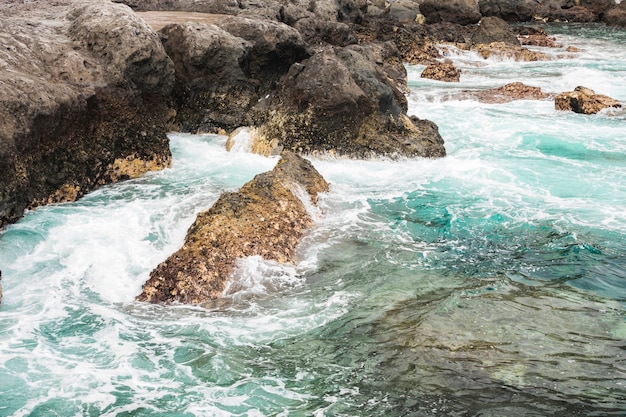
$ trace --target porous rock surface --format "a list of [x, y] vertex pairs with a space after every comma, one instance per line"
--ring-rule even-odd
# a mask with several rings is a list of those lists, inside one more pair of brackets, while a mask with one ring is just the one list
[[439, 62], [428, 65], [422, 72], [420, 76], [423, 78], [426, 78], [440, 81], [451, 82], [459, 82], [460, 80], [461, 70], [455, 67], [451, 61], [446, 61], [442, 62]]
[[612, 98], [605, 95], [597, 94], [592, 90], [583, 86], [579, 86], [574, 89], [574, 91], [561, 93], [555, 97], [555, 108], [558, 110], [573, 111], [577, 113], [588, 114], [594, 114], [606, 108], [621, 108], [622, 106], [620, 102]]
[[500, 87], [485, 90], [465, 91], [459, 94], [461, 98], [470, 98], [487, 103], [504, 103], [517, 100], [543, 100], [549, 97], [543, 92], [540, 87], [535, 87], [526, 85], [520, 82], [513, 82]]
[[0, 227], [19, 219], [26, 208], [48, 203], [73, 200], [100, 185], [140, 175], [144, 172], [168, 166], [171, 159], [164, 122], [167, 118], [166, 99], [174, 82], [174, 69], [155, 32], [125, 6], [104, 2], [59, 0], [54, 2], [38, 1], [21, 4], [13, 2], [0, 4], [0, 116]]
[[151, 274], [137, 300], [158, 303], [177, 302], [195, 304], [220, 297], [238, 259], [254, 255], [282, 263], [293, 263], [297, 246], [307, 229], [312, 226], [313, 220], [306, 205], [316, 204], [319, 193], [328, 191], [329, 185], [308, 161], [293, 153], [285, 152], [272, 171], [260, 174], [237, 191], [223, 194], [209, 210], [198, 215], [196, 220], [189, 229], [183, 247], [158, 266]]
[[603, 18], [604, 22], [608, 24], [613, 26], [624, 27], [626, 28], [626, 1], [622, 1], [622, 2], [611, 9], [607, 11]]

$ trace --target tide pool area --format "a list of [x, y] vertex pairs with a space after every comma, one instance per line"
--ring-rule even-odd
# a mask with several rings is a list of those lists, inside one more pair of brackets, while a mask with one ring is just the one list
[[[449, 156], [441, 159], [356, 160], [321, 157], [309, 159], [332, 187], [320, 200], [321, 216], [300, 246], [296, 265], [282, 265], [255, 257], [241, 261], [224, 298], [201, 306], [149, 305], [133, 301], [152, 270], [182, 245], [186, 231], [199, 211], [208, 209], [222, 192], [235, 190], [259, 173], [272, 169], [278, 158], [225, 150], [225, 136], [170, 134], [173, 167], [100, 189], [75, 202], [38, 208], [1, 232], [0, 245], [3, 297], [0, 307], [0, 416], [622, 416], [626, 411], [626, 111], [618, 109], [589, 116], [555, 110], [553, 99], [487, 104], [455, 94], [464, 90], [488, 89], [519, 80], [553, 95], [582, 85], [626, 103], [626, 32], [593, 25], [552, 25], [545, 27], [565, 47], [547, 50], [555, 60], [523, 63], [481, 58], [467, 51], [448, 49], [448, 56], [462, 72], [460, 84], [421, 79], [422, 66], [409, 66], [409, 113], [437, 123]], [[566, 46], [575, 46], [580, 52], [565, 53]]]

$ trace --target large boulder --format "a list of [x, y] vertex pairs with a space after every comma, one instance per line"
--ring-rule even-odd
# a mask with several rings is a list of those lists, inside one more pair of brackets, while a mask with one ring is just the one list
[[374, 62], [356, 47], [326, 48], [304, 61], [293, 65], [276, 93], [267, 100], [268, 118], [259, 128], [259, 140], [267, 143], [269, 148], [275, 144], [280, 148], [307, 153], [314, 152], [331, 153], [353, 157], [370, 157], [375, 155], [440, 157], [446, 155], [442, 139], [434, 123], [407, 116], [407, 104], [406, 97], [382, 66]]
[[420, 10], [426, 19], [426, 23], [432, 23], [447, 22], [458, 23], [464, 25], [477, 23], [482, 18], [478, 0], [423, 0], [420, 6]]
[[605, 95], [597, 94], [592, 90], [583, 86], [579, 86], [574, 89], [574, 91], [561, 93], [555, 97], [555, 108], [558, 110], [573, 111], [577, 113], [588, 114], [594, 114], [606, 108], [621, 108], [622, 106], [618, 101]]
[[196, 220], [189, 229], [183, 247], [158, 266], [151, 274], [137, 300], [158, 303], [178, 302], [196, 304], [220, 297], [229, 278], [235, 269], [237, 260], [251, 256], [260, 256], [265, 259], [283, 263], [293, 263], [297, 245], [308, 228], [312, 227], [313, 219], [306, 207], [316, 203], [318, 194], [329, 190], [328, 184], [308, 161], [292, 153], [283, 154], [273, 171], [258, 175], [236, 192], [224, 193], [209, 210], [198, 215]]
[[455, 67], [452, 61], [446, 60], [447, 61], [434, 63], [429, 65], [425, 68], [421, 74], [421, 78], [426, 78], [440, 81], [451, 82], [459, 82], [460, 80], [461, 70]]
[[479, 24], [471, 38], [471, 45], [484, 44], [490, 44], [496, 42], [500, 42], [515, 47], [519, 47], [520, 43], [514, 31], [505, 21], [498, 17], [492, 16], [488, 17], [485, 17], [480, 20]]
[[174, 66], [166, 54], [156, 33], [126, 6], [105, 2], [59, 0], [54, 2], [36, 1], [23, 4], [1, 4], [0, 9], [3, 17], [0, 23], [0, 143], [0, 227], [20, 218], [26, 208], [52, 202], [73, 200], [103, 184], [140, 175], [144, 172], [168, 166], [171, 158], [165, 126], [168, 109], [165, 105], [174, 81]]
[[307, 48], [299, 32], [287, 25], [276, 21], [231, 16], [221, 19], [218, 25], [194, 23], [168, 25], [162, 29], [164, 47], [176, 65], [176, 87], [173, 94], [177, 109], [176, 123], [178, 128], [184, 131], [205, 131], [232, 130], [239, 126], [252, 124], [253, 108], [263, 96], [271, 91], [280, 77], [286, 73], [292, 64], [308, 57]]
[[626, 27], [626, 1], [623, 1], [608, 11], [604, 16], [603, 20], [608, 24], [613, 26]]
[[537, 2], [534, 0], [479, 0], [480, 13], [484, 16], [495, 16], [509, 22], [520, 22], [529, 21], [532, 19]]

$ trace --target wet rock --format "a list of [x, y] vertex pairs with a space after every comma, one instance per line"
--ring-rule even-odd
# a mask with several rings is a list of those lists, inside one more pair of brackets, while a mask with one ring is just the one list
[[470, 41], [472, 45], [489, 44], [496, 42], [502, 43], [509, 46], [515, 47], [519, 47], [520, 43], [513, 29], [503, 20], [494, 16], [489, 17], [485, 17], [481, 19], [477, 28], [473, 34]]
[[622, 106], [618, 101], [605, 95], [597, 94], [592, 90], [583, 86], [579, 86], [574, 89], [574, 91], [561, 93], [555, 97], [555, 108], [558, 110], [573, 111], [577, 113], [588, 114], [594, 114], [606, 108], [621, 108]]
[[268, 100], [268, 118], [259, 128], [260, 138], [268, 143], [275, 142], [286, 149], [306, 153], [330, 153], [353, 157], [394, 156], [411, 156], [438, 157], [446, 155], [442, 140], [434, 123], [407, 116], [407, 98], [385, 71], [384, 66], [372, 62], [357, 46], [341, 48], [326, 48], [304, 61], [293, 65], [275, 95]]
[[541, 100], [545, 99], [549, 96], [542, 92], [541, 88], [537, 87], [528, 86], [520, 82], [513, 82], [500, 87], [491, 89], [475, 91], [465, 91], [461, 93], [461, 97], [466, 97], [475, 99], [487, 103], [504, 103], [517, 100]]
[[421, 14], [419, 4], [418, 2], [411, 0], [396, 0], [391, 3], [388, 9], [389, 16], [396, 21], [403, 23], [415, 22], [419, 14]]
[[535, 0], [479, 0], [480, 13], [484, 16], [495, 16], [509, 22], [523, 22], [531, 20], [537, 3]]
[[166, 54], [157, 35], [127, 7], [106, 2], [60, 0], [55, 2], [38, 1], [0, 5], [3, 18], [0, 24], [0, 103], [0, 226], [18, 220], [26, 208], [48, 203], [73, 200], [103, 184], [139, 175], [144, 172], [168, 166], [171, 159], [165, 127], [169, 112], [166, 104], [174, 79], [174, 67]]
[[442, 62], [431, 64], [426, 67], [421, 74], [421, 77], [440, 81], [451, 82], [460, 82], [460, 77], [461, 71], [455, 67], [451, 61]]
[[521, 26], [517, 28], [517, 36], [522, 46], [558, 47], [558, 46], [555, 42], [555, 37], [550, 37], [544, 29], [540, 27], [526, 26]]
[[620, 4], [616, 5], [611, 9], [607, 11], [603, 18], [603, 21], [608, 24], [614, 26], [622, 27], [626, 27], [626, 1], [622, 1]]
[[420, 10], [425, 17], [427, 24], [443, 22], [447, 22], [458, 23], [462, 25], [478, 23], [482, 17], [479, 6], [478, 0], [423, 0], [420, 6]]
[[178, 302], [195, 304], [220, 297], [238, 259], [254, 255], [282, 263], [292, 263], [297, 246], [307, 229], [313, 225], [313, 219], [306, 207], [316, 203], [319, 193], [328, 191], [328, 184], [308, 161], [292, 153], [285, 152], [272, 171], [258, 175], [236, 192], [223, 194], [209, 210], [198, 215], [196, 220], [189, 229], [183, 247], [158, 266], [151, 274], [137, 300], [158, 303]]
[[612, 0], [546, 0], [537, 5], [535, 11], [535, 15], [540, 16], [550, 21], [577, 22], [588, 22], [599, 21], [616, 3]]
[[501, 59], [508, 59], [516, 61], [522, 61], [526, 62], [550, 60], [550, 56], [542, 52], [529, 50], [520, 46], [514, 46], [508, 45], [502, 42], [496, 42], [489, 44], [482, 44], [474, 45], [470, 48], [486, 59], [493, 57], [497, 57]]

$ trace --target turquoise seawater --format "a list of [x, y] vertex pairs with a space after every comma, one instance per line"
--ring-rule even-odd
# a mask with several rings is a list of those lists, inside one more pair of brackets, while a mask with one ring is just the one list
[[[449, 49], [448, 55], [462, 71], [461, 83], [449, 84], [419, 78], [422, 66], [409, 66], [410, 113], [437, 122], [449, 155], [440, 160], [380, 160], [312, 159], [315, 166], [333, 186], [322, 199], [317, 223], [301, 244], [296, 265], [281, 265], [254, 257], [241, 261], [223, 300], [200, 306], [154, 306], [133, 302], [152, 269], [181, 245], [188, 225], [224, 191], [235, 190], [258, 173], [272, 168], [277, 159], [224, 151], [224, 136], [171, 134], [173, 168], [95, 191], [78, 202], [36, 209], [0, 234], [0, 265], [4, 295], [0, 309], [0, 416], [619, 416], [626, 414], [626, 111], [620, 110], [588, 116], [556, 111], [552, 100], [484, 104], [457, 93], [520, 81], [554, 94], [583, 85], [626, 103], [626, 32], [588, 26], [548, 26], [564, 47], [548, 50], [555, 60], [525, 63], [481, 59], [471, 53]], [[571, 44], [581, 52], [565, 52]]]

